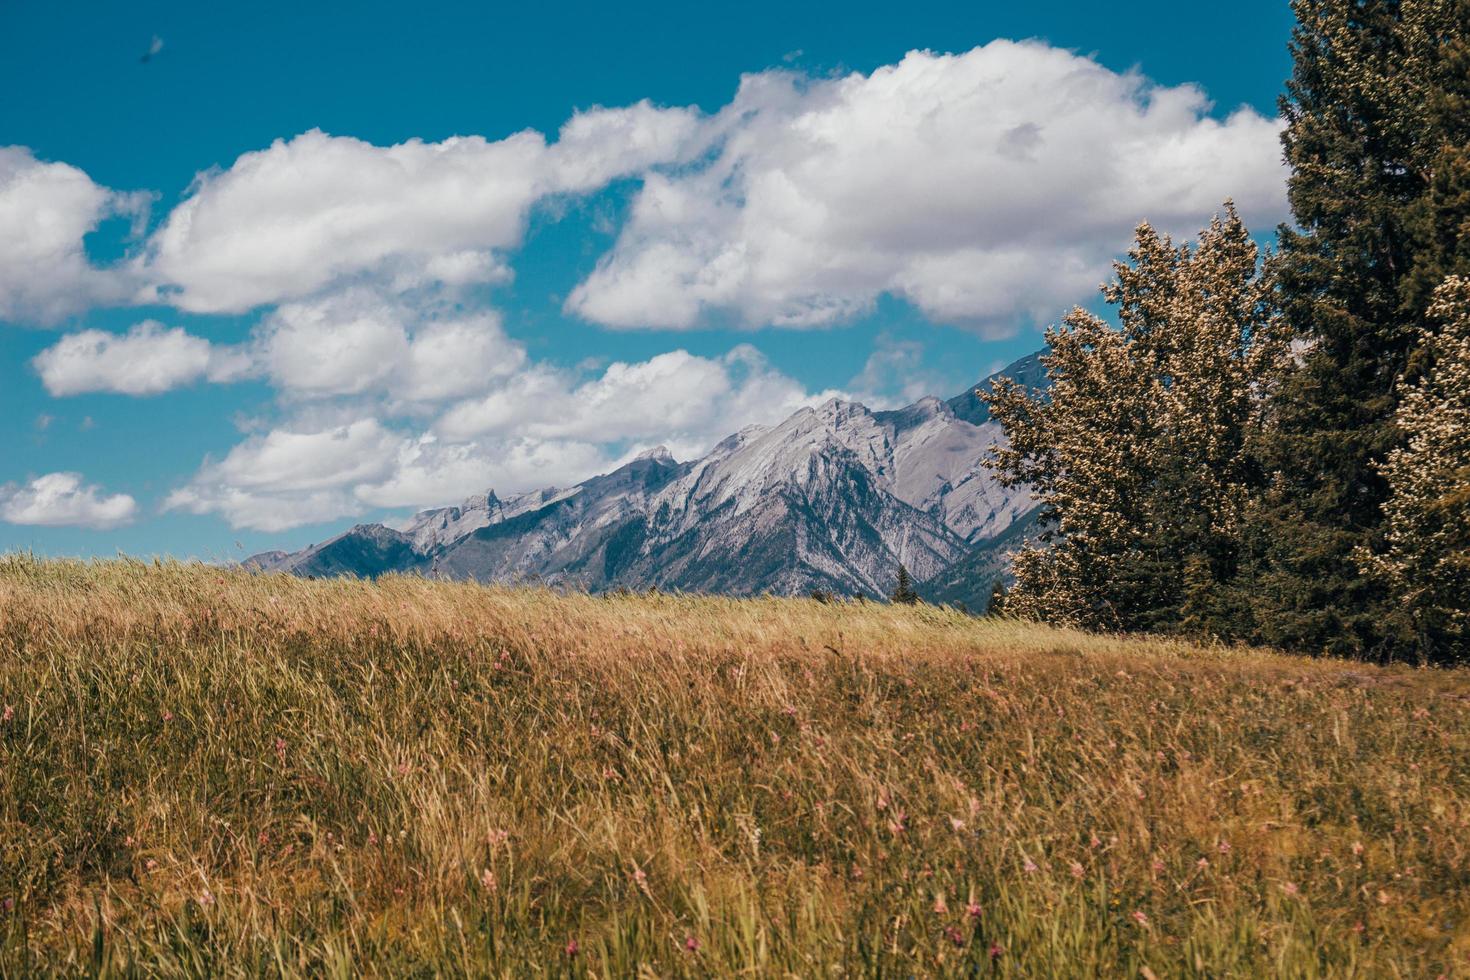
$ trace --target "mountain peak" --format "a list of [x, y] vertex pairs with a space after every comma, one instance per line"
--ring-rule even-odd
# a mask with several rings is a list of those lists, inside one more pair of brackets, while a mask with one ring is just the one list
[[634, 457], [634, 461], [643, 460], [650, 460], [665, 463], [676, 463], [676, 460], [668, 448], [664, 445], [659, 445], [641, 452]]

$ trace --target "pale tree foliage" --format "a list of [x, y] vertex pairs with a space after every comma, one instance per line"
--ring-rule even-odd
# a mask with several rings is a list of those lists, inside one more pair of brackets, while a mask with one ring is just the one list
[[1007, 598], [1007, 610], [1022, 616], [1108, 629], [1210, 629], [1229, 618], [1223, 610], [1226, 583], [1233, 577], [1243, 514], [1259, 479], [1248, 446], [1265, 421], [1265, 394], [1285, 362], [1287, 347], [1255, 244], [1228, 201], [1225, 216], [1216, 218], [1194, 244], [1177, 245], [1147, 224], [1140, 225], [1127, 263], [1115, 263], [1116, 280], [1102, 291], [1117, 310], [1118, 328], [1079, 308], [1047, 332], [1049, 390], [1035, 392], [1003, 379], [985, 399], [1008, 437], [988, 462], [1008, 485], [1029, 485], [1042, 504], [1043, 544], [1020, 551], [1014, 563], [1016, 587]]
[[1395, 414], [1395, 422], [1407, 437], [1404, 445], [1391, 451], [1380, 467], [1391, 492], [1384, 508], [1386, 549], [1377, 555], [1360, 548], [1357, 555], [1364, 572], [1383, 579], [1410, 625], [1423, 661], [1465, 658], [1470, 648], [1470, 278], [1450, 277], [1435, 291], [1429, 317], [1443, 326], [1424, 339], [1434, 363], [1429, 372], [1406, 391]]

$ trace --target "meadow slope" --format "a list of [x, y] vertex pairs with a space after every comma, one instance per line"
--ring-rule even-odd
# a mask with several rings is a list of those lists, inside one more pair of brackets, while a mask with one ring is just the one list
[[337, 974], [843, 975], [1456, 976], [1470, 971], [1470, 673], [1389, 668], [1068, 632], [923, 608], [660, 596], [596, 598], [389, 577], [376, 582], [312, 581], [179, 564], [45, 562], [12, 555], [0, 561], [0, 971], [166, 975]]

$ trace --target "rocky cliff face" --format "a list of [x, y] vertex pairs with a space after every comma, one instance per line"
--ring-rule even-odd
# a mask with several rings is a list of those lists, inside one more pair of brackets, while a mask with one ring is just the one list
[[[883, 595], [891, 588], [900, 562], [920, 581], [937, 578], [1002, 536], [1034, 508], [1028, 492], [1001, 487], [981, 460], [1002, 434], [972, 391], [945, 402], [929, 397], [897, 411], [874, 412], [859, 404], [835, 399], [800, 411], [775, 427], [750, 427], [727, 438], [701, 459], [678, 463], [662, 448], [644, 454], [615, 471], [566, 489], [548, 489], [501, 499], [490, 491], [452, 507], [423, 511], [403, 530], [363, 524], [330, 541], [293, 554], [268, 553], [249, 560], [252, 567], [303, 574], [372, 576], [395, 570], [495, 582], [535, 581], [600, 590], [616, 587], [674, 589], [699, 592], [797, 594], [819, 588], [847, 594]], [[1033, 355], [1000, 372], [1036, 384], [1038, 367]]]

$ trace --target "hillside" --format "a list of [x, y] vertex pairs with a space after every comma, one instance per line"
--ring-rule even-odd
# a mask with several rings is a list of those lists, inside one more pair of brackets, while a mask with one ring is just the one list
[[921, 607], [643, 595], [566, 595], [388, 575], [373, 581], [317, 580], [177, 564], [43, 562], [15, 555], [0, 562], [0, 972], [180, 975], [799, 975], [1440, 976], [1470, 967], [1470, 676], [1081, 634]]

